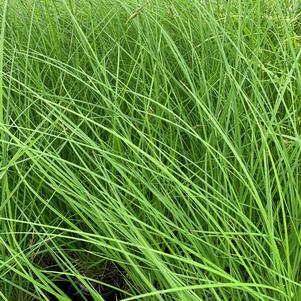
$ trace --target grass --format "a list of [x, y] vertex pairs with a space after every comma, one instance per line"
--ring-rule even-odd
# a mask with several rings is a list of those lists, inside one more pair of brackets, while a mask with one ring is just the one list
[[[122, 291], [122, 300], [204, 300], [208, 301], [301, 300], [301, 161], [301, 65], [301, 8], [297, 1], [255, 0], [209, 1], [175, 1], [35, 0], [12, 0], [1, 2], [0, 66], [3, 71], [0, 76], [1, 196], [0, 300], [52, 300], [51, 295], [60, 300], [74, 300], [58, 286], [58, 280], [67, 279], [84, 301], [83, 286], [93, 300], [104, 300], [102, 292], [106, 286]], [[113, 263], [124, 271], [124, 286], [105, 280], [106, 267]]]

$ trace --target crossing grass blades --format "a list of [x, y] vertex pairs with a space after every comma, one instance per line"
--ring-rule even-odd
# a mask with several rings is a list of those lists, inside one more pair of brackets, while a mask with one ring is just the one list
[[0, 0], [0, 301], [92, 300], [197, 301], [301, 301], [301, 11], [300, 0]]

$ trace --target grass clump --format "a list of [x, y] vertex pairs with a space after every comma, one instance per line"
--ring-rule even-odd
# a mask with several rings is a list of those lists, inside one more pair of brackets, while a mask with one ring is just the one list
[[[300, 153], [301, 149], [300, 8], [297, 1], [229, 1], [143, 1], [67, 0], [53, 1], [31, 0], [11, 0], [1, 2], [2, 22], [0, 41], [1, 90], [0, 97], [1, 164], [1, 215], [0, 296], [4, 300], [108, 300], [104, 292], [111, 289], [116, 300], [276, 300], [301, 300], [301, 227]], [[58, 285], [59, 281], [67, 281], [74, 292], [72, 296]]]

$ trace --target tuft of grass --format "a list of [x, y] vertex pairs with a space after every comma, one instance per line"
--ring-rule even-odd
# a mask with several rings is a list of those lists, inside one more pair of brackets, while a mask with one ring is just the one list
[[[203, 1], [150, 1], [63, 0], [59, 1], [25, 0], [1, 1], [0, 70], [0, 121], [1, 141], [0, 176], [1, 198], [0, 298], [6, 300], [73, 300], [71, 296], [58, 285], [59, 281], [67, 281], [82, 299], [105, 300], [104, 288], [116, 290], [123, 300], [197, 300], [278, 301], [301, 300], [301, 161], [301, 67], [301, 8], [298, 1], [255, 0]], [[107, 269], [113, 266], [123, 271], [122, 286]]]

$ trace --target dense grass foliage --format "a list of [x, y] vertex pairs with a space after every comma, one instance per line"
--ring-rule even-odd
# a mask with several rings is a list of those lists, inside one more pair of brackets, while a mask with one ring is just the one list
[[[0, 300], [52, 300], [51, 295], [60, 300], [71, 300], [57, 284], [57, 280], [65, 278], [85, 301], [84, 292], [96, 300], [103, 300], [100, 287], [110, 286], [122, 291], [123, 300], [204, 300], [208, 301], [301, 300], [301, 135], [301, 10], [297, 1], [280, 0], [186, 0], [113, 1], [97, 0], [6, 0], [1, 3], [0, 67], [3, 71], [0, 77], [0, 130], [1, 134], [0, 181], [1, 194], [0, 217]], [[126, 285], [120, 287], [103, 276], [113, 262], [122, 270]]]

